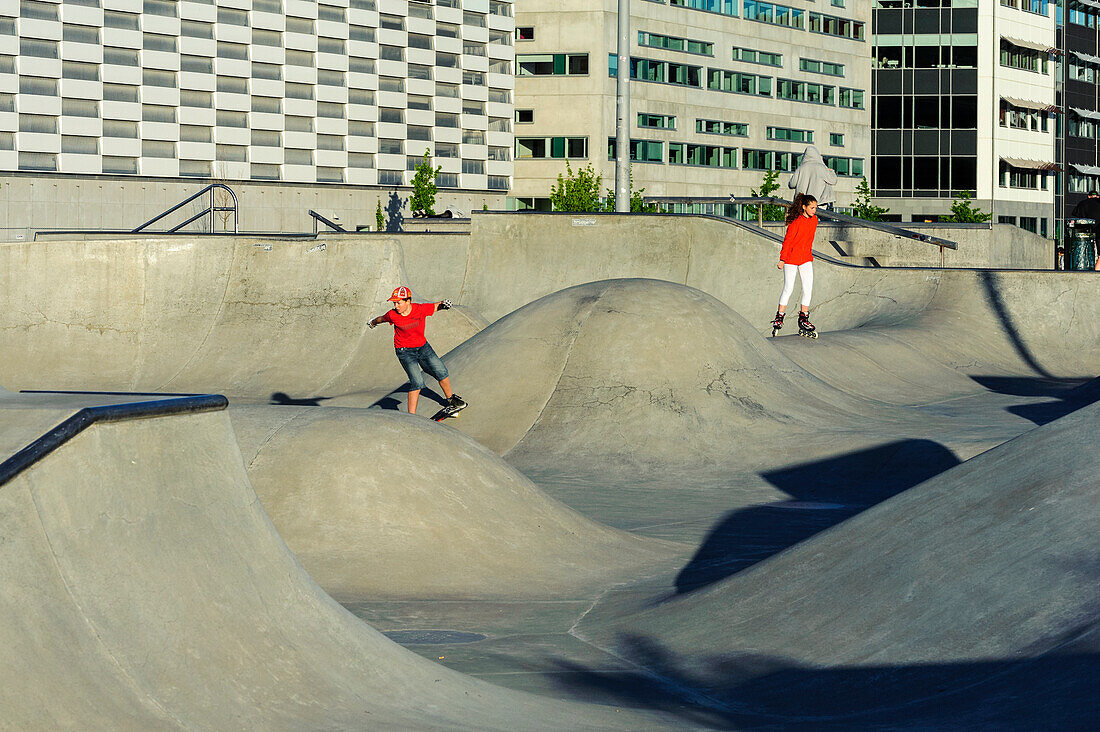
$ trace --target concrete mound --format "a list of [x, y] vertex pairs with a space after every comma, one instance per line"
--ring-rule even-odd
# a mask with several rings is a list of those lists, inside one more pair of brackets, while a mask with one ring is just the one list
[[[0, 311], [0, 381], [11, 388], [215, 392], [265, 402], [274, 394], [311, 398], [375, 388], [389, 388], [405, 379], [385, 331], [369, 331], [366, 321], [389, 308], [386, 300], [395, 285], [405, 281], [401, 247], [393, 241], [366, 245], [353, 241], [328, 242], [214, 237], [205, 240], [167, 239], [25, 243], [0, 246], [0, 271], [20, 272], [21, 277], [7, 282]], [[432, 319], [433, 335], [441, 354], [481, 328], [479, 320], [457, 312]]]
[[237, 407], [230, 411], [253, 485], [282, 537], [320, 586], [339, 600], [388, 597], [452, 598], [559, 598], [585, 592], [587, 597], [614, 583], [670, 569], [689, 547], [632, 535], [597, 524], [543, 494], [528, 479], [473, 439], [423, 418], [374, 410], [329, 408]]
[[[604, 443], [607, 417], [616, 425], [615, 443], [631, 442], [640, 453], [653, 448], [647, 443], [674, 433], [674, 421], [703, 432], [706, 419], [715, 415], [705, 407], [734, 408], [748, 418], [784, 422], [792, 419], [776, 400], [765, 406], [775, 388], [760, 390], [745, 386], [781, 368], [765, 353], [759, 336], [745, 327], [744, 320], [712, 298], [691, 288], [655, 280], [614, 280], [576, 286], [545, 297], [505, 316], [447, 355], [453, 386], [473, 404], [454, 425], [498, 453], [507, 454], [535, 431], [553, 429], [562, 442], [554, 458], [569, 454], [579, 442], [587, 456]], [[649, 430], [636, 422], [640, 410], [651, 423], [653, 411], [671, 417], [663, 432], [635, 442], [627, 438]], [[740, 393], [728, 394], [722, 376], [739, 366]], [[686, 395], [688, 385], [702, 387]], [[787, 364], [788, 374], [798, 369]], [[669, 451], [659, 446], [662, 458]]]
[[0, 593], [0, 644], [0, 702], [4, 726], [16, 729], [181, 729], [321, 729], [408, 728], [413, 729], [638, 728], [658, 722], [615, 709], [557, 702], [504, 690], [463, 676], [404, 650], [350, 615], [312, 582], [280, 539], [250, 487], [227, 415], [220, 413], [95, 425], [0, 489], [0, 572], [5, 592]]
[[[1094, 527], [1100, 523], [1100, 496], [1093, 436], [1100, 406], [1095, 404], [980, 455], [730, 579], [623, 619], [601, 618], [598, 607], [577, 630], [580, 636], [621, 653], [729, 710], [745, 712], [730, 718], [742, 723], [756, 715], [794, 715], [809, 722], [875, 719], [892, 723], [953, 720], [969, 725], [998, 722], [1014, 729], [1061, 719], [1075, 726], [1100, 710], [1094, 692], [1100, 682], [1100, 589]], [[1032, 690], [1041, 688], [1049, 697], [1037, 699]]]
[[[721, 468], [764, 469], [778, 465], [768, 446], [798, 438], [803, 457], [836, 453], [836, 435], [844, 435], [845, 444], [861, 448], [884, 443], [883, 434], [923, 437], [928, 429], [922, 417], [836, 388], [802, 368], [727, 306], [699, 290], [662, 281], [634, 279], [590, 283], [552, 294], [505, 316], [447, 355], [453, 386], [472, 404], [453, 425], [528, 471], [566, 471], [587, 466], [602, 473], [609, 470], [662, 472]], [[399, 391], [386, 399], [391, 404], [403, 402]], [[826, 439], [818, 434], [827, 429], [834, 433]]]

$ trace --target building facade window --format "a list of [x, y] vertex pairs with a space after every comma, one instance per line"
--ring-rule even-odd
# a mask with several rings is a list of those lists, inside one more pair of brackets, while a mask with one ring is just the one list
[[1049, 52], [1017, 46], [1007, 39], [1002, 38], [1000, 42], [1000, 65], [1007, 67], [1044, 74], [1049, 74]]
[[772, 77], [744, 73], [719, 69], [707, 69], [707, 89], [742, 94], [771, 97], [772, 93]]
[[753, 149], [744, 149], [741, 156], [742, 160], [742, 168], [748, 170], [760, 170], [765, 171], [776, 170], [782, 172], [790, 172], [794, 170], [797, 164], [797, 154], [787, 151], [776, 151]]
[[856, 109], [865, 109], [865, 94], [863, 90], [840, 87], [839, 92], [839, 106], [842, 107]]
[[737, 148], [724, 147], [701, 144], [683, 143], [669, 143], [668, 162], [673, 165], [680, 165], [725, 168], [737, 168]]
[[[656, 141], [630, 139], [630, 162], [664, 164], [664, 143]], [[608, 138], [608, 160], [614, 160], [617, 156], [617, 141], [613, 138]]]
[[565, 137], [516, 137], [515, 142], [515, 159], [583, 159], [588, 157], [588, 137]]
[[651, 33], [644, 31], [638, 31], [638, 45], [708, 56], [714, 56], [713, 43], [679, 37], [669, 36]]
[[864, 160], [861, 158], [851, 158], [825, 155], [823, 159], [826, 165], [833, 170], [840, 176], [855, 177], [862, 177], [864, 174]]
[[845, 66], [842, 64], [811, 59], [799, 58], [799, 67], [801, 71], [839, 77], [844, 77]]
[[575, 75], [588, 75], [588, 53], [578, 54], [557, 53], [559, 54], [516, 54], [516, 67], [518, 76]]
[[808, 29], [810, 32], [819, 33], [827, 35], [861, 41], [865, 39], [865, 23], [839, 17], [809, 11]]
[[786, 6], [757, 0], [743, 0], [744, 19], [794, 28], [805, 28], [806, 13], [801, 9]]
[[737, 0], [668, 0], [670, 6], [690, 9], [721, 14], [732, 16], [737, 16]]
[[766, 131], [768, 140], [773, 140], [812, 144], [814, 141], [814, 134], [812, 130], [786, 128], [769, 126]]
[[754, 63], [769, 66], [778, 67], [782, 67], [783, 61], [783, 55], [779, 53], [739, 47], [733, 47], [732, 52], [732, 60], [748, 63]]
[[798, 81], [786, 79], [778, 79], [776, 98], [809, 103], [822, 104], [831, 106], [836, 104], [836, 87], [815, 83]]
[[743, 137], [748, 135], [749, 127], [747, 123], [734, 122], [705, 119], [696, 119], [696, 132], [702, 134], [710, 134], [730, 136], [738, 136]]
[[646, 113], [639, 113], [637, 125], [641, 128], [676, 130], [676, 117], [671, 115], [665, 115]]

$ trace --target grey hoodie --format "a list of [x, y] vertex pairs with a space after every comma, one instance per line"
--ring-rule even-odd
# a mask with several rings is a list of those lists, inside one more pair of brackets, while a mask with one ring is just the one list
[[819, 204], [833, 203], [836, 199], [833, 188], [837, 181], [837, 173], [826, 166], [820, 153], [814, 145], [806, 148], [800, 164], [793, 174], [788, 183], [788, 187], [794, 189], [796, 194], [801, 193], [814, 196]]

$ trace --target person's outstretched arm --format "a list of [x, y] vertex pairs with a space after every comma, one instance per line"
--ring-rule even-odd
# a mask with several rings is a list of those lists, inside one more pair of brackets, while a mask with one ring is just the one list
[[389, 322], [385, 316], [378, 316], [368, 322], [368, 327], [372, 329], [384, 322]]

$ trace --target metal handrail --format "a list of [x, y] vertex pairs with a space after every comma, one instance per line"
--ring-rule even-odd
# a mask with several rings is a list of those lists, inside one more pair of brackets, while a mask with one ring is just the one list
[[[89, 427], [98, 422], [116, 422], [143, 418], [224, 410], [229, 405], [226, 396], [215, 394], [198, 394], [194, 395], [163, 395], [158, 399], [84, 407], [7, 459], [0, 463], [0, 487], [10, 481], [23, 471]], [[80, 392], [88, 394], [96, 394], [96, 392]], [[74, 392], [52, 392], [57, 393], [78, 393]]]
[[311, 209], [307, 212], [314, 220], [314, 234], [318, 233], [317, 226], [317, 222], [320, 222], [332, 228], [336, 231], [342, 233], [348, 233], [343, 227], [335, 223], [324, 216]]
[[[132, 230], [130, 233], [139, 233], [147, 227], [173, 213], [208, 192], [210, 193], [210, 205], [184, 222], [171, 229], [166, 233], [175, 233], [179, 230], [209, 213], [211, 218], [210, 233], [214, 233], [215, 226], [215, 213], [221, 211], [231, 211], [233, 215], [233, 233], [238, 235], [238, 200], [233, 190], [225, 184], [219, 183], [212, 183], [176, 205]], [[223, 189], [231, 196], [233, 203], [232, 207], [215, 205], [214, 194], [214, 189]]]
[[[900, 238], [906, 238], [936, 246], [945, 249], [958, 250], [958, 244], [953, 241], [913, 231], [882, 222], [869, 221], [837, 212], [829, 211], [819, 208], [816, 214], [819, 218], [872, 229], [891, 234]], [[774, 197], [742, 197], [730, 196], [725, 198], [709, 197], [645, 197], [645, 203], [714, 203], [765, 204], [789, 206], [789, 201]], [[762, 206], [758, 206], [757, 214], [758, 226], [762, 227]]]

